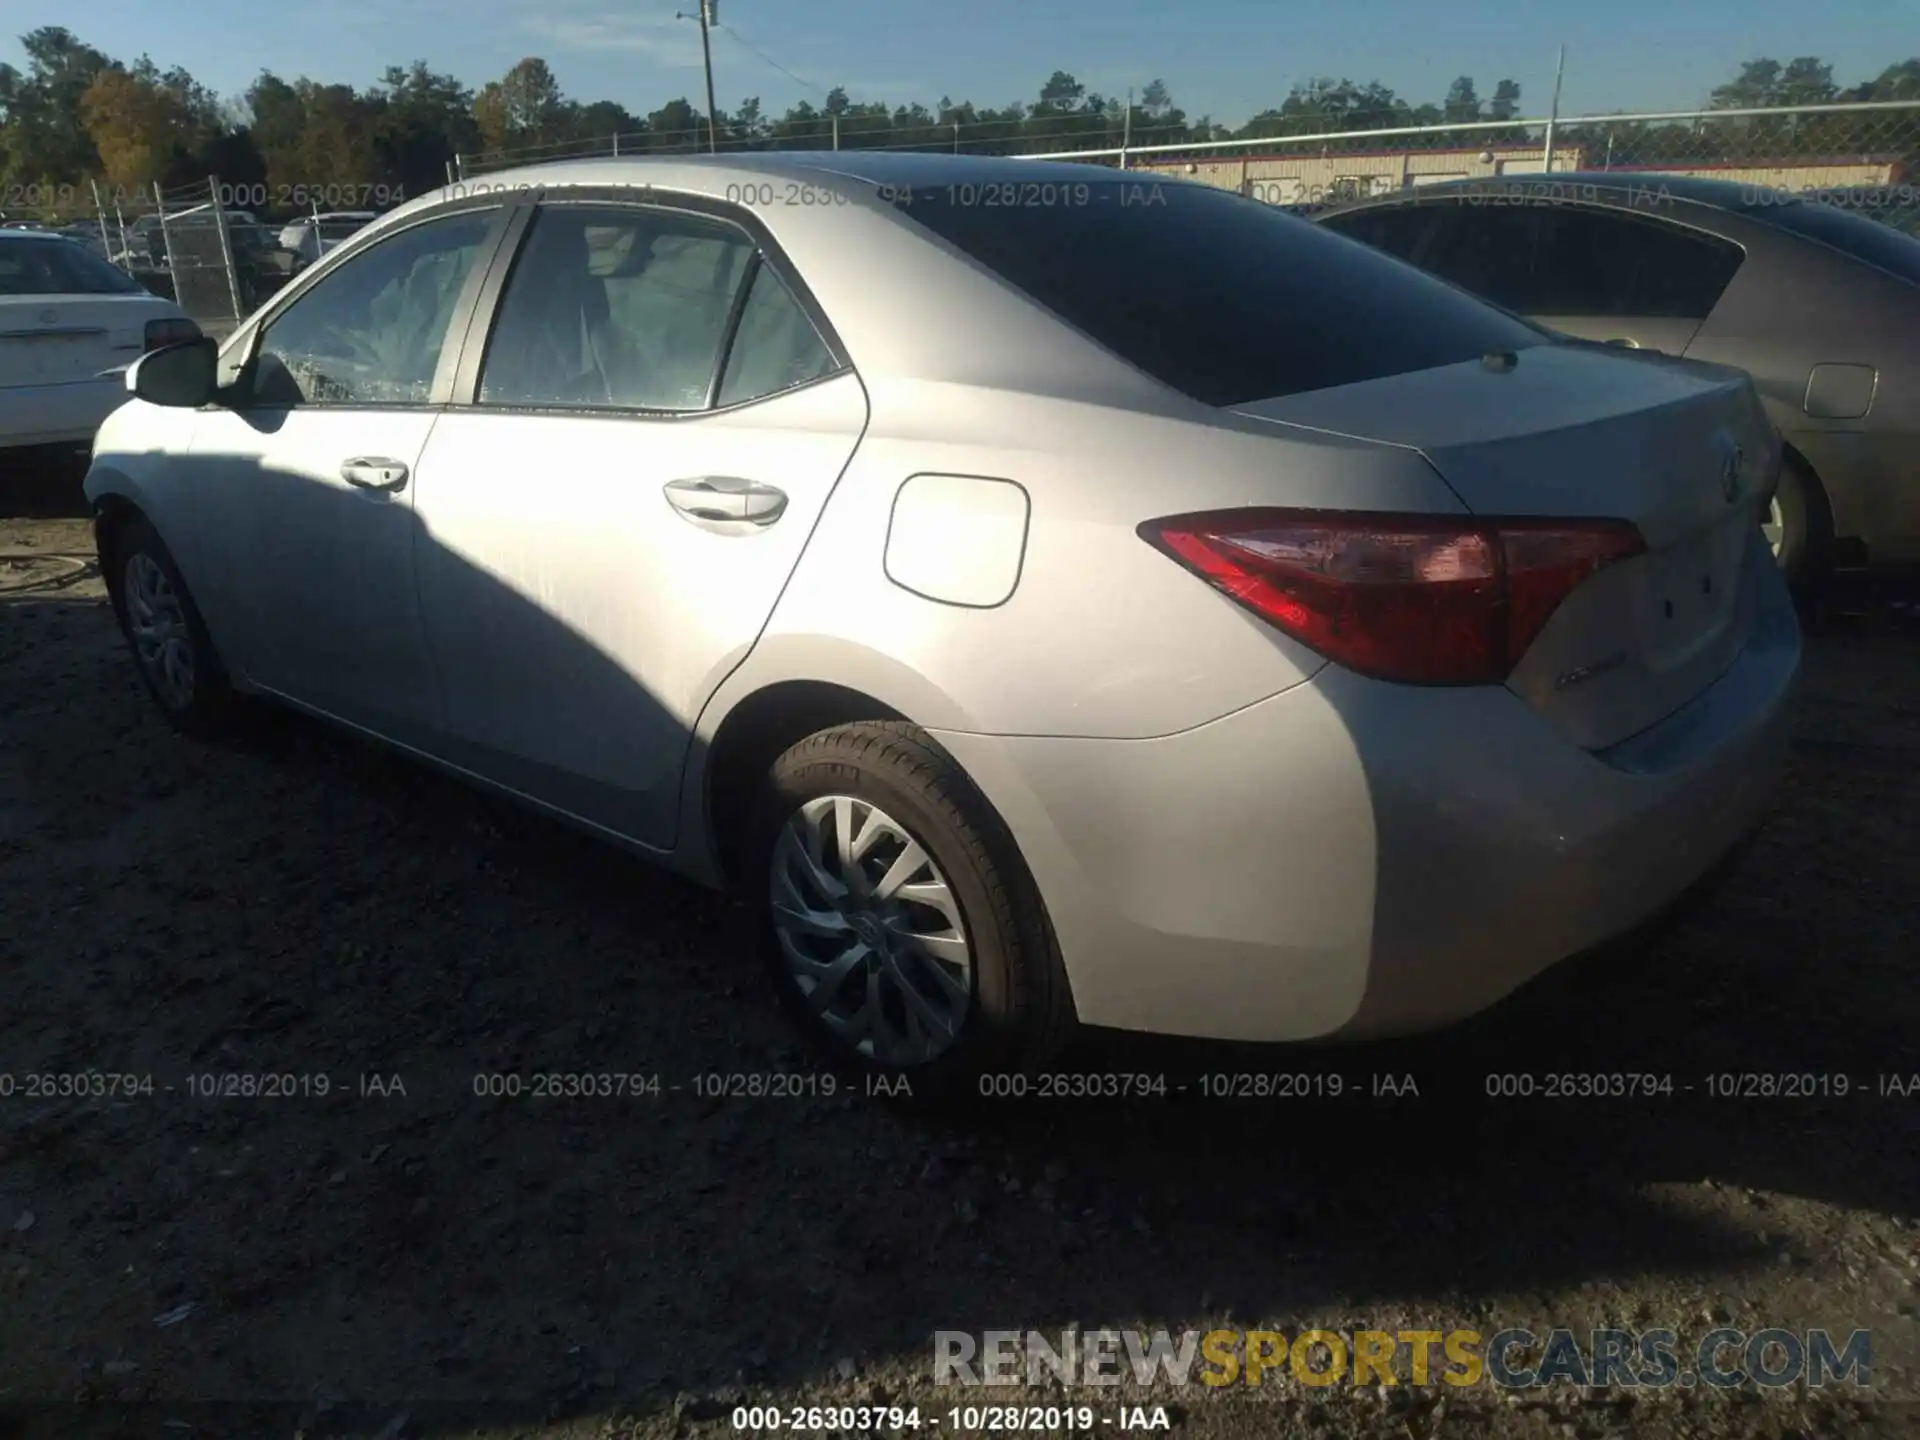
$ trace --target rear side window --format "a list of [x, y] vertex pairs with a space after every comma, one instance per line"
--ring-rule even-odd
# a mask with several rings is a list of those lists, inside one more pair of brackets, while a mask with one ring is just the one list
[[1560, 205], [1538, 207], [1539, 245], [1535, 263], [1543, 298], [1542, 313], [1705, 320], [1744, 260], [1744, 251], [1728, 241], [1663, 221]]
[[556, 205], [542, 208], [509, 278], [486, 354], [477, 398], [480, 404], [692, 411], [705, 408], [739, 286], [756, 246], [734, 226], [677, 211]]
[[1112, 181], [1033, 186], [1058, 193], [1051, 204], [991, 203], [991, 193], [1029, 188], [995, 184], [918, 187], [895, 201], [899, 213], [928, 229], [1145, 373], [1206, 404], [1225, 406], [1371, 380], [1543, 344], [1540, 333], [1373, 251], [1260, 202], [1202, 185]]
[[717, 401], [723, 407], [773, 394], [824, 376], [832, 370], [834, 361], [813, 325], [774, 271], [764, 263], [756, 263], [733, 339]]
[[0, 240], [0, 296], [44, 295], [103, 295], [138, 293], [143, 289], [137, 282], [78, 243], [62, 238]]
[[1748, 218], [1821, 242], [1858, 260], [1914, 284], [1920, 284], [1920, 241], [1890, 224], [1849, 209], [1824, 204], [1797, 202], [1748, 207], [1742, 213]]
[[1427, 269], [1519, 313], [1540, 316], [1608, 316], [1702, 320], [1709, 315], [1744, 259], [1744, 251], [1730, 242], [1665, 222], [1558, 203], [1531, 205], [1446, 204], [1421, 262]]

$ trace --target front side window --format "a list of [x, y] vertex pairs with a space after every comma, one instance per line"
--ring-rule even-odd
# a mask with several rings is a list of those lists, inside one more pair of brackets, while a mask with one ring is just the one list
[[494, 224], [494, 211], [469, 211], [413, 225], [355, 256], [317, 282], [267, 323], [258, 351], [254, 398], [262, 406], [426, 404], [428, 400], [457, 301]]
[[142, 287], [133, 279], [76, 242], [62, 238], [0, 239], [0, 296], [77, 296], [139, 293]]
[[552, 205], [542, 208], [507, 281], [481, 372], [476, 400], [483, 405], [636, 409], [675, 412], [706, 408], [739, 289], [757, 247], [742, 231], [721, 222], [680, 212], [616, 206]]

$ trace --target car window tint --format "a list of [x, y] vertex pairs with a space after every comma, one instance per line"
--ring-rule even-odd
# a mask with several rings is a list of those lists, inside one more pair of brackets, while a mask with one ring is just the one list
[[1373, 207], [1328, 216], [1321, 223], [1334, 230], [1402, 259], [1414, 260], [1422, 242], [1432, 228], [1436, 207], [1429, 205], [1394, 205]]
[[894, 201], [897, 214], [931, 230], [1124, 359], [1195, 400], [1225, 406], [1380, 378], [1543, 344], [1542, 334], [1403, 265], [1262, 202], [1197, 183], [1077, 180], [1033, 187], [1043, 203], [994, 203], [995, 191], [1022, 192], [1017, 184], [917, 187]]
[[455, 306], [494, 220], [492, 212], [480, 211], [445, 217], [408, 228], [353, 257], [319, 281], [266, 325], [260, 348], [254, 396], [259, 404], [426, 404]]
[[1730, 242], [1666, 222], [1559, 203], [1499, 204], [1465, 202], [1446, 206], [1421, 262], [1424, 267], [1517, 313], [1533, 315], [1705, 319], [1743, 261], [1744, 251]]
[[1434, 228], [1422, 258], [1422, 266], [1445, 279], [1518, 313], [1539, 313], [1535, 271], [1538, 208], [1455, 202], [1438, 205]]
[[142, 287], [123, 272], [110, 265], [83, 246], [64, 238], [0, 240], [0, 296], [48, 295], [93, 295], [139, 293]]
[[1621, 316], [1702, 320], [1710, 313], [1744, 258], [1741, 248], [1719, 238], [1659, 220], [1562, 205], [1535, 207], [1538, 228], [1531, 309], [1540, 314]]
[[508, 280], [486, 352], [477, 398], [480, 404], [679, 410], [704, 409], [738, 288], [755, 246], [743, 232], [720, 222], [668, 210], [558, 205], [542, 208]]
[[762, 263], [755, 268], [717, 398], [720, 405], [737, 404], [777, 392], [826, 375], [833, 367], [832, 357], [808, 317], [770, 266]]

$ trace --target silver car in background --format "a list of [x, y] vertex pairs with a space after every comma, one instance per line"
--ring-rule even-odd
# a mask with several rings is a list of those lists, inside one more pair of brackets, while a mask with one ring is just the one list
[[1652, 173], [1575, 173], [1544, 179], [1519, 175], [1431, 186], [1316, 212], [1316, 221], [1381, 248], [1530, 319], [1579, 338], [1739, 367], [1749, 373], [1784, 443], [1785, 464], [1766, 532], [1789, 579], [1810, 592], [1835, 565], [1920, 563], [1920, 241], [1896, 228], [1898, 213], [1885, 195], [1832, 192], [1840, 203], [1824, 203], [1764, 186]]
[[1780, 453], [1751, 385], [1739, 372], [1561, 343], [1371, 248], [1222, 191], [1087, 168], [924, 155], [813, 154], [551, 164], [413, 201], [324, 258], [223, 346], [179, 346], [140, 364], [87, 477], [104, 571], [141, 672], [162, 710], [191, 734], [218, 734], [265, 696], [355, 729], [754, 901], [775, 983], [829, 1056], [944, 1087], [1047, 1062], [1076, 1023], [1204, 1037], [1282, 1040], [1419, 1031], [1476, 1012], [1553, 963], [1635, 927], [1691, 887], [1763, 819], [1781, 767], [1801, 642], [1760, 528]]

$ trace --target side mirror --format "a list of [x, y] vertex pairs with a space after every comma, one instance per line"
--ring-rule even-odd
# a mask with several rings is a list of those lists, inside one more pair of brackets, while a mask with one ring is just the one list
[[152, 404], [174, 408], [197, 408], [213, 401], [217, 390], [216, 366], [218, 347], [214, 339], [203, 337], [195, 340], [164, 347], [146, 354], [127, 369], [126, 386], [129, 393]]

